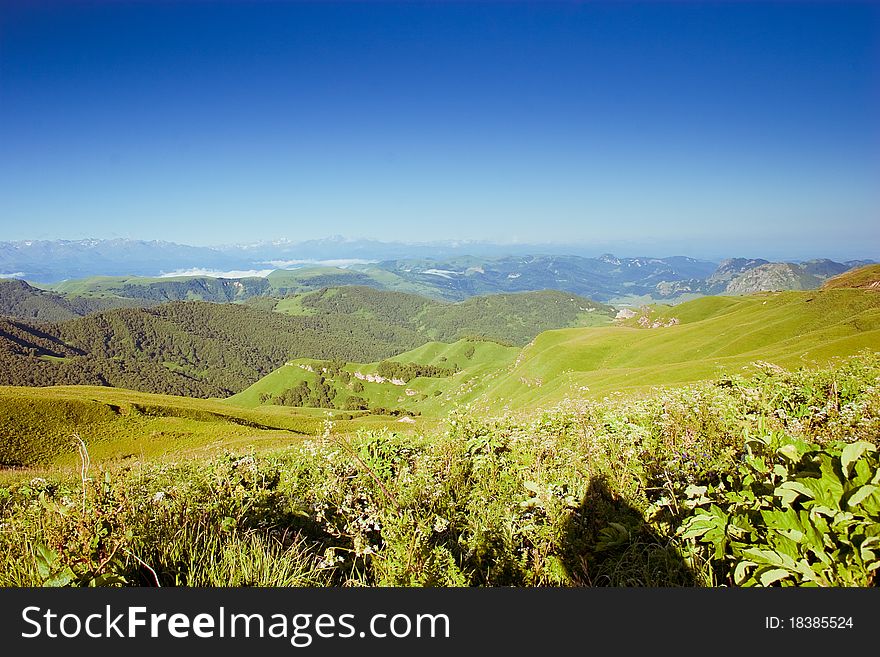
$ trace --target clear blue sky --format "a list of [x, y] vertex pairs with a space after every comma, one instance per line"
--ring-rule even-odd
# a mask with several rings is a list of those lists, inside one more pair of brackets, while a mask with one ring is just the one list
[[334, 234], [396, 240], [479, 239], [632, 245], [634, 251], [681, 252], [696, 256], [786, 254], [791, 256], [880, 257], [880, 7], [869, 3], [612, 5], [608, 4], [304, 4], [48, 3], [0, 3], [0, 239], [128, 237], [211, 245], [273, 238], [308, 239]]

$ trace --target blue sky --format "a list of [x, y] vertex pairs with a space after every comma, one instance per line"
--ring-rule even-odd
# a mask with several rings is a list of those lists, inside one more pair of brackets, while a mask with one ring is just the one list
[[676, 4], [350, 4], [60, 3], [0, 3], [0, 240], [105, 237], [160, 239], [193, 244], [219, 244], [278, 238], [309, 239], [335, 234], [391, 240], [477, 239], [595, 244], [598, 253], [611, 246], [619, 254], [880, 258], [880, 7], [868, 3]]

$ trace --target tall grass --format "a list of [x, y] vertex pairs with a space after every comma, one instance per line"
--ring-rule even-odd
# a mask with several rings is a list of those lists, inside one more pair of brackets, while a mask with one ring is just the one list
[[84, 473], [77, 479], [49, 475], [0, 486], [0, 585], [324, 586], [678, 586], [731, 584], [717, 560], [679, 531], [692, 515], [695, 491], [717, 488], [747, 460], [746, 439], [772, 434], [817, 445], [839, 454], [840, 446], [857, 441], [877, 442], [880, 431], [880, 354], [864, 353], [824, 369], [789, 372], [759, 362], [750, 377], [726, 376], [713, 382], [647, 394], [640, 398], [614, 397], [599, 402], [573, 398], [528, 420], [509, 417], [477, 417], [463, 408], [448, 415], [445, 431], [414, 437], [381, 430], [340, 437], [328, 422], [323, 435], [276, 452], [222, 456], [174, 463], [143, 462]]

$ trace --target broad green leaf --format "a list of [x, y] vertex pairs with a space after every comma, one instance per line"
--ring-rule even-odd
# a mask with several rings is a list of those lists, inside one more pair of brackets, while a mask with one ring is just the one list
[[802, 531], [794, 529], [783, 529], [778, 532], [790, 540], [799, 543], [803, 542], [805, 535]]
[[736, 566], [734, 572], [734, 582], [740, 586], [745, 581], [748, 576], [748, 568], [756, 565], [752, 562], [747, 560], [742, 560]]
[[774, 551], [755, 547], [756, 548], [748, 548], [743, 550], [743, 554], [749, 557], [757, 564], [763, 564], [775, 566], [784, 566], [783, 557]]
[[846, 445], [841, 452], [841, 467], [845, 476], [849, 477], [849, 470], [851, 465], [867, 452], [876, 450], [875, 446], [865, 441], [858, 441]]
[[46, 587], [65, 587], [75, 579], [74, 572], [68, 567], [46, 579], [43, 584]]
[[51, 563], [57, 560], [58, 555], [55, 551], [48, 547], [43, 544], [37, 544], [36, 549], [37, 555], [43, 559], [47, 562]]
[[746, 459], [747, 463], [755, 470], [763, 474], [769, 471], [769, 469], [763, 457], [753, 457]]
[[36, 561], [38, 573], [42, 579], [48, 578], [53, 569], [58, 558], [57, 553], [53, 550], [42, 544], [36, 545]]
[[801, 494], [811, 499], [815, 498], [814, 492], [809, 488], [803, 484], [797, 481], [786, 481], [779, 485], [774, 491], [774, 495], [781, 498], [784, 504], [789, 504]]
[[872, 468], [872, 464], [868, 463], [868, 459], [859, 459], [854, 465], [849, 479], [851, 485], [860, 486], [871, 482], [871, 478], [879, 471], [875, 464]]
[[810, 566], [806, 559], [802, 559], [797, 562], [796, 567], [797, 572], [801, 574], [805, 579], [811, 582], [817, 582], [818, 578], [814, 570]]
[[856, 492], [851, 495], [847, 503], [850, 508], [858, 506], [863, 501], [880, 489], [880, 487], [875, 485], [867, 484], [856, 490]]
[[768, 586], [776, 582], [789, 576], [789, 571], [779, 568], [774, 568], [762, 572], [759, 577], [762, 585], [764, 586]]

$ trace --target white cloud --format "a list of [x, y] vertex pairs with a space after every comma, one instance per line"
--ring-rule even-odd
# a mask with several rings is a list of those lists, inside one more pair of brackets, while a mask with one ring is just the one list
[[163, 277], [200, 276], [218, 278], [233, 278], [256, 277], [266, 277], [275, 269], [249, 270], [240, 270], [222, 271], [213, 269], [199, 268], [192, 268], [190, 269], [182, 269], [169, 272], [163, 272], [158, 276]]
[[13, 273], [0, 273], [0, 279], [21, 278], [25, 277], [25, 272], [15, 272]]
[[260, 264], [268, 264], [278, 268], [283, 268], [306, 265], [318, 265], [345, 268], [350, 266], [362, 264], [369, 264], [379, 262], [375, 260], [359, 259], [354, 258], [350, 259], [340, 259], [318, 260], [301, 259], [287, 260], [276, 260], [266, 261]]

